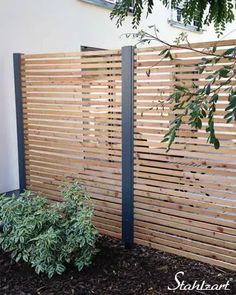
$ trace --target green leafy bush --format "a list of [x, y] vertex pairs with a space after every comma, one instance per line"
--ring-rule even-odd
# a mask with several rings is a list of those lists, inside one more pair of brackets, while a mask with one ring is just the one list
[[62, 274], [65, 270], [68, 263], [73, 262], [80, 272], [80, 270], [91, 263], [93, 255], [96, 253], [95, 244], [97, 237], [97, 231], [92, 223], [92, 219], [94, 211], [89, 196], [83, 188], [76, 182], [71, 185], [63, 188], [64, 202], [53, 205], [48, 204], [45, 198], [33, 195], [29, 190], [17, 197], [13, 195], [12, 197], [0, 196], [0, 220], [3, 224], [2, 232], [0, 232], [0, 247], [7, 252], [11, 252], [11, 257], [18, 261], [22, 259], [30, 264], [35, 268], [36, 273], [47, 273], [50, 278], [55, 274]]

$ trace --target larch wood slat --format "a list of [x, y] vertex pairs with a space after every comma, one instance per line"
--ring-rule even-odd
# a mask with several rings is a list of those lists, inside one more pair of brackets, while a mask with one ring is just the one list
[[[204, 85], [207, 77], [214, 71], [233, 62], [225, 58], [219, 64], [207, 65], [201, 75], [196, 69], [203, 56], [212, 57], [210, 47], [217, 45], [216, 54], [220, 54], [229, 48], [236, 45], [236, 40], [224, 40], [215, 42], [200, 42], [191, 45], [196, 51], [189, 50], [189, 44], [182, 45], [186, 48], [171, 48], [173, 60], [162, 59], [159, 54], [166, 46], [142, 48], [135, 48], [134, 53], [134, 228], [135, 242], [161, 250], [236, 271], [236, 124], [225, 124], [224, 111], [228, 103], [228, 98], [223, 88], [219, 94], [219, 100], [216, 106], [216, 116], [215, 128], [221, 143], [221, 149], [216, 151], [206, 143], [207, 135], [204, 131], [192, 130], [185, 122], [170, 152], [166, 153], [166, 146], [161, 141], [175, 115], [171, 110], [172, 104], [167, 101], [174, 88], [174, 84], [183, 84], [191, 87], [193, 82], [200, 87]], [[63, 53], [27, 54], [22, 56], [22, 84], [26, 170], [27, 187], [46, 196], [51, 202], [63, 200], [57, 187], [66, 179], [70, 181], [76, 179], [86, 186], [93, 199], [96, 208], [94, 222], [100, 232], [117, 238], [121, 238], [121, 106], [122, 81], [121, 76], [121, 50]], [[203, 54], [198, 51], [204, 48], [210, 48]], [[146, 74], [150, 68], [150, 75]], [[206, 126], [206, 119], [202, 124]], [[232, 86], [236, 85], [235, 79]]]
[[[228, 103], [228, 99], [223, 88], [219, 94], [219, 101], [216, 107], [216, 116], [215, 128], [221, 143], [221, 149], [217, 151], [206, 143], [207, 135], [204, 131], [193, 131], [185, 123], [170, 151], [166, 153], [166, 144], [161, 142], [171, 122], [176, 116], [171, 110], [172, 105], [167, 101], [169, 96], [173, 91], [174, 83], [192, 87], [192, 81], [199, 87], [205, 85], [207, 77], [214, 71], [219, 69], [222, 65], [208, 65], [201, 75], [196, 69], [203, 56], [210, 57], [212, 52], [204, 54], [186, 49], [172, 48], [173, 60], [162, 59], [159, 53], [166, 47], [139, 48], [135, 50], [134, 131], [134, 170], [135, 242], [172, 253], [234, 270], [236, 270], [236, 132], [236, 124], [225, 124], [224, 110]], [[236, 40], [217, 41], [217, 54], [221, 54], [231, 47], [236, 45]], [[214, 46], [214, 42], [191, 44], [196, 49]], [[225, 65], [233, 63], [232, 61], [225, 59], [220, 62]], [[203, 119], [203, 125], [206, 126], [207, 121]], [[235, 87], [235, 79], [231, 85]], [[150, 68], [150, 74], [145, 74]]]
[[22, 61], [22, 79], [23, 107], [25, 130], [25, 151], [27, 188], [44, 195], [54, 201], [61, 201], [62, 197], [58, 187], [67, 179], [68, 181], [77, 180], [85, 185], [87, 190], [91, 195], [95, 205], [95, 216], [94, 221], [100, 232], [119, 238], [121, 237], [121, 103], [121, 50], [109, 50], [81, 53], [35, 54], [24, 55]]

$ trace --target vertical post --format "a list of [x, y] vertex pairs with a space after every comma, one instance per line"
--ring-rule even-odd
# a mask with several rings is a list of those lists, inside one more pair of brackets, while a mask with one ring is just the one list
[[132, 46], [126, 46], [122, 48], [122, 239], [126, 247], [128, 248], [132, 247], [134, 238], [134, 203], [133, 192], [133, 148], [134, 143], [133, 128], [133, 96], [134, 98], [133, 89], [133, 85], [134, 75], [133, 64], [134, 54]]
[[25, 165], [24, 143], [24, 134], [23, 113], [22, 88], [21, 81], [21, 54], [19, 53], [14, 53], [13, 56], [14, 71], [15, 91], [15, 97], [16, 113], [17, 131], [18, 153], [18, 161], [19, 183], [19, 189], [20, 193], [23, 192], [26, 186]]

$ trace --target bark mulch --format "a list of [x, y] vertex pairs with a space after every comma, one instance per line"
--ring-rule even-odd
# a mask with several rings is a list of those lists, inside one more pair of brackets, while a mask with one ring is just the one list
[[[172, 294], [210, 294], [214, 295], [229, 294], [236, 294], [236, 273], [191, 260], [137, 245], [131, 250], [124, 249], [121, 242], [107, 237], [101, 237], [98, 242], [98, 247], [100, 250], [91, 266], [79, 273], [72, 266], [61, 276], [55, 276], [50, 280], [44, 275], [36, 275], [30, 267], [24, 263], [16, 263], [11, 260], [8, 254], [0, 253], [0, 295], [65, 295], [69, 294], [88, 295], [92, 294], [99, 295], [126, 295], [133, 294], [137, 295]], [[184, 280], [190, 283], [196, 280], [201, 281], [205, 280], [209, 284], [222, 284], [230, 280], [230, 291], [168, 291], [167, 286], [173, 287], [177, 285], [174, 279], [175, 274], [180, 271], [184, 271]]]

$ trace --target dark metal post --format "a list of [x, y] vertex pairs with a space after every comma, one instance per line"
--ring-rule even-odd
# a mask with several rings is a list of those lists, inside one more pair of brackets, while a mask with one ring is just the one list
[[128, 248], [132, 247], [134, 238], [134, 210], [133, 187], [133, 147], [134, 143], [133, 130], [133, 87], [134, 89], [133, 83], [134, 77], [133, 64], [134, 54], [132, 46], [126, 46], [122, 48], [122, 239], [126, 247]]
[[26, 186], [25, 165], [24, 143], [24, 134], [23, 113], [22, 88], [21, 81], [21, 54], [19, 53], [14, 53], [13, 55], [14, 69], [15, 91], [15, 96], [16, 114], [17, 130], [18, 152], [18, 160], [19, 182], [19, 189], [20, 193], [23, 192]]

